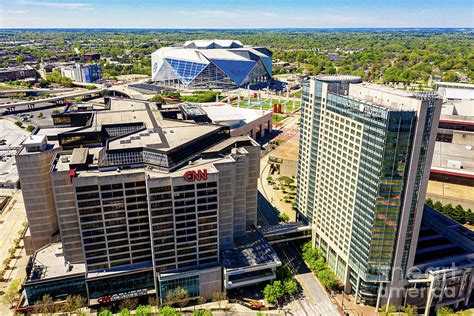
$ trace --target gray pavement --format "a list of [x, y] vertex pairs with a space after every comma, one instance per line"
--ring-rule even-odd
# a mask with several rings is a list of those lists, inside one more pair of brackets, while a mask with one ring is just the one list
[[[303, 291], [301, 297], [295, 299], [289, 306], [291, 315], [320, 316], [342, 315], [324, 288], [320, 283], [315, 274], [309, 270], [301, 257], [298, 246], [294, 242], [290, 242], [279, 245], [277, 244], [273, 246], [282, 261], [286, 263], [295, 273], [295, 278], [301, 286]], [[258, 225], [263, 226], [273, 225], [278, 223], [277, 210], [278, 205], [273, 199], [274, 207], [267, 199], [273, 195], [265, 189], [262, 181], [266, 181], [266, 178], [261, 177], [258, 184], [259, 191], [258, 198]], [[299, 116], [293, 116], [284, 121], [280, 129], [291, 128], [297, 128], [297, 123]], [[267, 165], [268, 153], [261, 158], [261, 171], [263, 175]]]

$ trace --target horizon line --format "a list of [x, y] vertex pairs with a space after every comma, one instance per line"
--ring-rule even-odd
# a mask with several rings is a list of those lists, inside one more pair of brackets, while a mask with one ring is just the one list
[[430, 26], [422, 27], [411, 26], [389, 27], [378, 27], [374, 26], [372, 27], [241, 27], [237, 28], [219, 27], [201, 27], [197, 28], [169, 27], [0, 27], [0, 30], [20, 30], [39, 29], [37, 30], [46, 29], [55, 29], [59, 30], [70, 29], [89, 29], [93, 30], [102, 29], [118, 29], [116, 30], [125, 29], [148, 30], [267, 30], [290, 29], [312, 29], [316, 30], [323, 29], [388, 29], [436, 29], [465, 29], [474, 30], [474, 26], [470, 26], [458, 27], [454, 26], [444, 27], [428, 27]]

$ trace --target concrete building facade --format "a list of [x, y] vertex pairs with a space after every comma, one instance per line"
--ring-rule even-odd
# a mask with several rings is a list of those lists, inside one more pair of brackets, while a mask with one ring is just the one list
[[[59, 132], [47, 131], [48, 136], [36, 136], [44, 146], [24, 147], [16, 157], [22, 182], [34, 256], [28, 270], [28, 277], [25, 286], [29, 302], [33, 304], [45, 293], [52, 293], [53, 299], [61, 299], [66, 293], [71, 295], [66, 282], [54, 284], [47, 282], [48, 273], [38, 273], [48, 270], [53, 281], [71, 279], [78, 293], [87, 293], [89, 304], [98, 304], [134, 296], [155, 295], [164, 301], [170, 291], [179, 286], [187, 290], [191, 297], [203, 296], [209, 300], [213, 293], [222, 291], [221, 252], [233, 248], [236, 238], [246, 235], [248, 226], [257, 226], [257, 181], [259, 174], [260, 146], [248, 136], [230, 137], [229, 128], [212, 124], [201, 124], [165, 119], [147, 101], [112, 99], [103, 111], [62, 113], [60, 122], [81, 122], [81, 126], [57, 127]], [[61, 266], [61, 260], [66, 269], [53, 275], [53, 267]], [[60, 251], [62, 255], [47, 259], [47, 255]], [[57, 231], [60, 236], [60, 247], [51, 241], [57, 239]], [[65, 118], [80, 115], [81, 119]], [[51, 263], [49, 267], [38, 260]]]

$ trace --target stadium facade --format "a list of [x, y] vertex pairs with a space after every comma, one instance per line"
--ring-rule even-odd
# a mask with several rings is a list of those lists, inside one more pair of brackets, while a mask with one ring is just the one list
[[152, 54], [152, 80], [159, 85], [181, 89], [227, 89], [245, 86], [250, 84], [269, 81], [272, 76], [272, 52], [263, 47], [243, 46], [241, 42], [233, 40], [210, 40], [208, 41], [188, 41], [181, 47], [167, 47], [161, 48]]

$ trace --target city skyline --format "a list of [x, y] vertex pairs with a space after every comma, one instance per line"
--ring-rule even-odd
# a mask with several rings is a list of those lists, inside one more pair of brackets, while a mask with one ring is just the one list
[[[301, 28], [401, 28], [405, 27], [424, 28], [470, 28], [474, 26], [474, 5], [468, 0], [458, 0], [447, 3], [435, 0], [423, 1], [362, 1], [355, 3], [344, 0], [335, 1], [330, 4], [314, 3], [310, 1], [301, 1], [295, 2], [283, 0], [254, 3], [247, 1], [235, 1], [219, 2], [212, 0], [204, 3], [192, 0], [182, 1], [178, 4], [161, 1], [155, 2], [145, 0], [131, 4], [124, 1], [85, 0], [65, 1], [9, 1], [1, 0], [0, 28], [181, 28]], [[107, 19], [103, 19], [103, 11], [108, 13]]]

